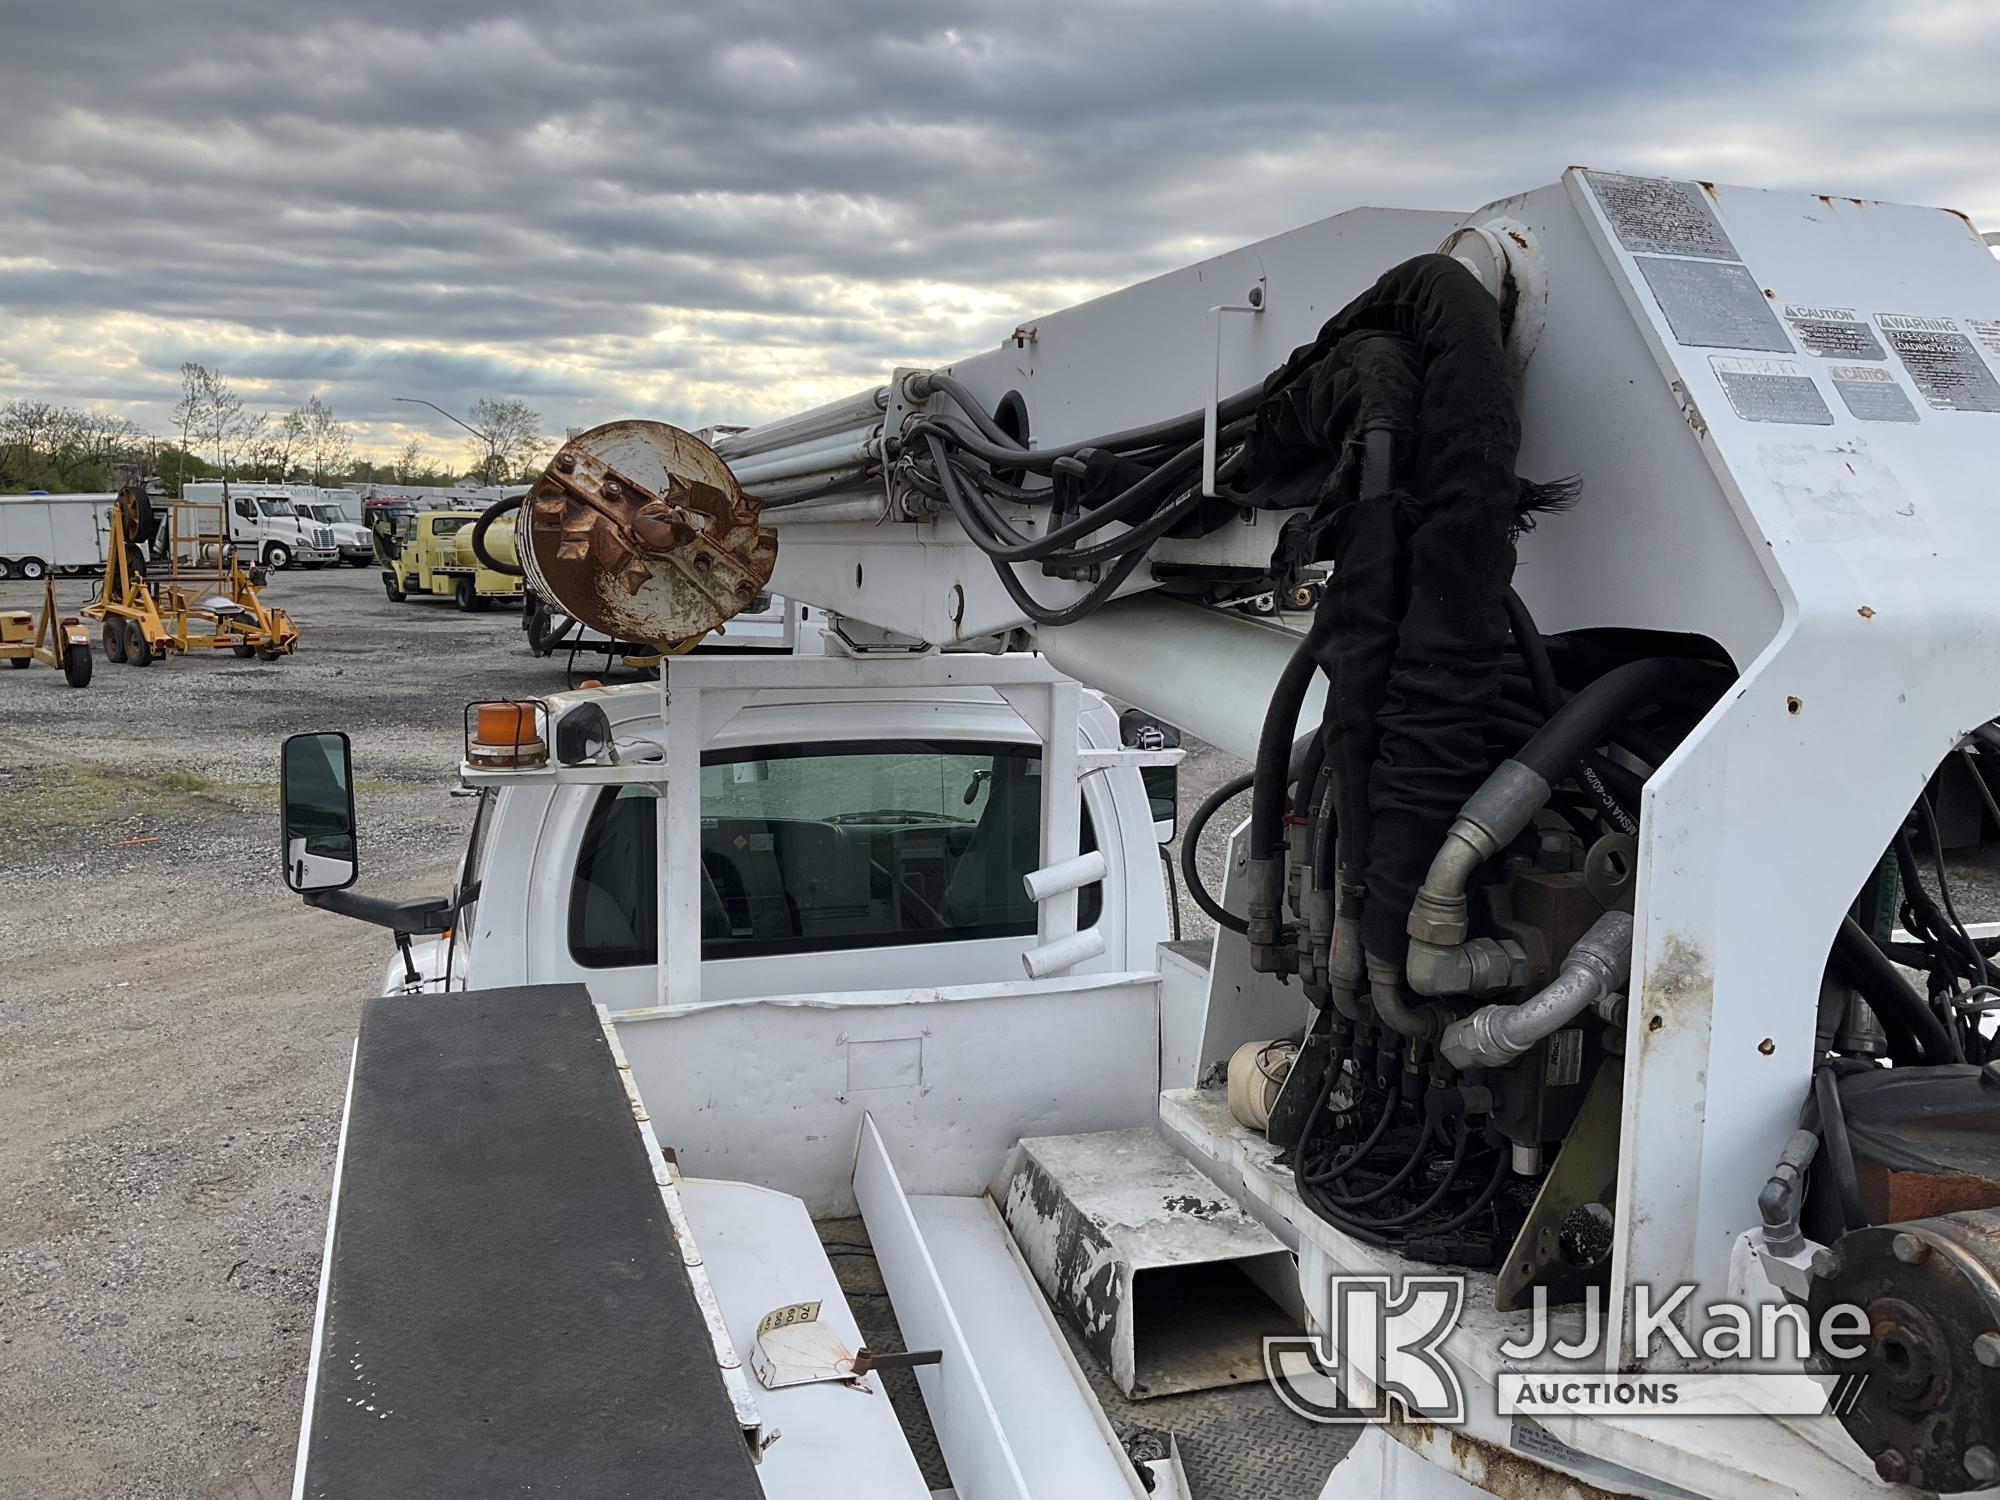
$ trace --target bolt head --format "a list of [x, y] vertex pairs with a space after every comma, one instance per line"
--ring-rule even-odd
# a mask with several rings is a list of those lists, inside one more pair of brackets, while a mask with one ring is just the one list
[[2000, 1459], [1991, 1448], [1985, 1445], [1972, 1445], [1963, 1455], [1962, 1464], [1966, 1472], [1974, 1481], [1983, 1485], [2000, 1478]]
[[1900, 1483], [1907, 1479], [1910, 1471], [1908, 1462], [1898, 1450], [1890, 1447], [1875, 1458], [1875, 1468], [1879, 1477], [1888, 1483]]
[[2000, 1369], [2000, 1332], [1989, 1331], [1978, 1336], [1973, 1343], [1973, 1351], [1979, 1363], [1988, 1369]]
[[1811, 1261], [1811, 1269], [1814, 1276], [1820, 1279], [1831, 1280], [1836, 1278], [1840, 1275], [1843, 1263], [1841, 1253], [1835, 1248], [1822, 1248], [1815, 1252]]
[[1929, 1245], [1924, 1241], [1911, 1233], [1898, 1233], [1892, 1240], [1891, 1249], [1896, 1259], [1903, 1264], [1920, 1265], [1929, 1255]]
[[603, 495], [608, 498], [615, 497], [622, 493], [622, 486], [616, 478], [608, 478], [603, 482], [602, 489]]
[[555, 462], [558, 469], [564, 472], [572, 472], [576, 466], [576, 459], [573, 453], [565, 451], [558, 455]]

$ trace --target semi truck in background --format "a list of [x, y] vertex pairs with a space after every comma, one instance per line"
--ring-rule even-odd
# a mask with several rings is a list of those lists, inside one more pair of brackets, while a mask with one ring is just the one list
[[358, 497], [353, 497], [354, 511], [352, 519], [338, 496], [352, 496], [354, 492], [321, 490], [317, 499], [293, 501], [302, 520], [316, 521], [332, 531], [341, 562], [353, 567], [366, 567], [373, 561], [373, 548], [368, 530], [359, 519], [361, 511]]
[[62, 574], [102, 568], [109, 531], [108, 512], [117, 499], [114, 493], [68, 493], [0, 497], [0, 580], [19, 578], [36, 582], [51, 572]]
[[276, 571], [292, 565], [321, 566], [341, 560], [336, 535], [328, 525], [300, 512], [298, 504], [318, 501], [318, 488], [242, 481], [199, 481], [184, 485], [183, 501], [223, 507], [230, 544], [246, 561]]

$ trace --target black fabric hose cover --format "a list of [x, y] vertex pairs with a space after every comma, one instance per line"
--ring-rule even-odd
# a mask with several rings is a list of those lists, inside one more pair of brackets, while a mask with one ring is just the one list
[[[1445, 255], [1426, 255], [1404, 262], [1337, 314], [1268, 381], [1237, 488], [1281, 492], [1316, 474], [1315, 555], [1335, 557], [1333, 584], [1320, 604], [1336, 618], [1322, 659], [1335, 689], [1344, 863], [1366, 868], [1366, 894], [1360, 914], [1364, 948], [1378, 958], [1400, 963], [1408, 950], [1405, 926], [1415, 891], [1458, 809], [1488, 773], [1487, 724], [1500, 695], [1501, 664], [1510, 637], [1504, 597], [1512, 576], [1519, 487], [1515, 472], [1520, 435], [1498, 304], [1467, 269]], [[1381, 494], [1361, 494], [1359, 446], [1370, 429], [1395, 434], [1400, 482]]]

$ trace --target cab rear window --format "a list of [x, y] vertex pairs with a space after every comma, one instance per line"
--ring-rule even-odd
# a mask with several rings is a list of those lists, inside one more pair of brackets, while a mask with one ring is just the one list
[[[1038, 924], [1021, 879], [1039, 865], [1041, 759], [1038, 745], [913, 741], [861, 741], [734, 750], [704, 756], [702, 776], [702, 956], [719, 958], [1033, 935]], [[568, 937], [572, 958], [590, 969], [653, 964], [657, 958], [655, 802], [642, 787], [605, 788], [592, 808], [571, 888]], [[1079, 892], [1079, 923], [1088, 926], [1102, 911], [1101, 884]], [[1079, 832], [1084, 850], [1096, 847], [1087, 809]]]

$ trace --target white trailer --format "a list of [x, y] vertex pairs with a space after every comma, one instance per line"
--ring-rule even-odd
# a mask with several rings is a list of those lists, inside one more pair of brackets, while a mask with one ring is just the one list
[[15, 577], [37, 581], [50, 572], [71, 573], [101, 568], [105, 561], [105, 546], [109, 535], [108, 513], [117, 496], [109, 493], [74, 493], [0, 497], [0, 580]]

